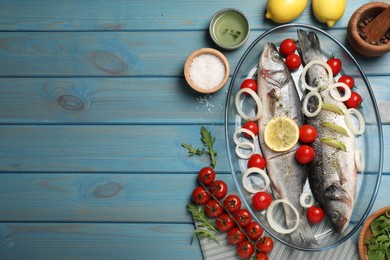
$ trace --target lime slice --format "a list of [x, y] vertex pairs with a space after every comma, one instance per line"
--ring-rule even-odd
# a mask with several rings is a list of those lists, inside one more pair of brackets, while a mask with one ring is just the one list
[[282, 152], [290, 150], [298, 141], [299, 137], [299, 127], [291, 118], [283, 116], [279, 116], [281, 117], [276, 117], [270, 120], [265, 127], [264, 132], [264, 140], [267, 146], [272, 150], [278, 152]]
[[328, 128], [333, 130], [337, 132], [346, 136], [348, 136], [348, 134], [347, 130], [343, 127], [339, 125], [329, 122], [322, 122], [321, 125]]
[[340, 115], [344, 115], [344, 113], [341, 108], [336, 105], [331, 104], [327, 103], [322, 103], [322, 109], [325, 110], [330, 111], [336, 113]]
[[320, 139], [321, 142], [332, 147], [342, 151], [346, 152], [346, 146], [341, 142], [335, 139], [326, 137], [327, 138], [324, 138]]

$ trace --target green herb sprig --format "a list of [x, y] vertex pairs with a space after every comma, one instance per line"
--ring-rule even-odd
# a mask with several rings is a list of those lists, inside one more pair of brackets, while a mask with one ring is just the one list
[[194, 219], [194, 220], [198, 221], [199, 225], [198, 223], [199, 228], [195, 229], [194, 233], [195, 232], [193, 237], [192, 238], [192, 242], [196, 236], [197, 234], [201, 238], [207, 237], [210, 239], [214, 239], [219, 245], [219, 241], [218, 239], [213, 232], [219, 233], [215, 226], [215, 224], [211, 221], [210, 220], [205, 213], [203, 207], [199, 207], [199, 206], [192, 203], [191, 203], [187, 205], [188, 212], [189, 211], [192, 215]]
[[370, 226], [372, 232], [372, 236], [364, 241], [364, 244], [368, 246], [368, 260], [380, 259], [384, 259], [384, 256], [386, 256], [386, 259], [390, 259], [390, 212], [386, 210], [386, 213], [373, 221]]

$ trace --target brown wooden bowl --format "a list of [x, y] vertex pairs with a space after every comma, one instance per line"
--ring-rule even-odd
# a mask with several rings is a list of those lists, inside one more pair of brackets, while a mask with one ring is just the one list
[[372, 234], [370, 227], [370, 225], [375, 219], [384, 214], [385, 214], [386, 211], [390, 211], [390, 205], [386, 207], [382, 208], [375, 212], [366, 219], [360, 232], [358, 242], [358, 247], [359, 253], [361, 260], [367, 260], [367, 253], [368, 249], [366, 245], [364, 245], [364, 240], [370, 237]]
[[384, 2], [372, 2], [362, 6], [355, 11], [351, 17], [348, 24], [347, 30], [347, 34], [348, 40], [351, 46], [355, 51], [364, 56], [369, 57], [375, 57], [380, 56], [390, 51], [390, 42], [386, 44], [379, 46], [370, 44], [361, 38], [359, 34], [357, 29], [357, 25], [360, 19], [366, 16], [376, 16], [388, 7], [389, 7], [389, 4]]
[[[229, 77], [230, 72], [230, 68], [229, 63], [227, 59], [222, 53], [215, 49], [211, 48], [203, 48], [198, 50], [197, 50], [190, 54], [190, 55], [187, 59], [184, 66], [184, 70], [185, 78], [188, 84], [196, 91], [204, 94], [208, 94], [213, 93], [221, 89], [226, 83]], [[223, 79], [221, 83], [217, 86], [213, 88], [209, 89], [202, 88], [194, 84], [190, 76], [190, 66], [194, 58], [195, 58], [203, 54], [210, 54], [215, 56], [221, 60], [225, 67], [225, 74]]]

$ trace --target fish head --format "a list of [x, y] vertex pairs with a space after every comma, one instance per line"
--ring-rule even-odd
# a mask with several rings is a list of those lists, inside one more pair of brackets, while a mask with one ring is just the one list
[[281, 88], [289, 81], [291, 76], [286, 66], [284, 61], [281, 56], [276, 47], [273, 43], [269, 42], [264, 48], [259, 61], [259, 75], [269, 83], [277, 87]]
[[338, 232], [342, 232], [347, 226], [350, 220], [352, 214], [353, 206], [353, 199], [351, 195], [344, 189], [338, 185], [330, 185], [325, 191], [324, 197], [325, 199], [325, 211], [329, 218], [329, 219], [334, 227]]

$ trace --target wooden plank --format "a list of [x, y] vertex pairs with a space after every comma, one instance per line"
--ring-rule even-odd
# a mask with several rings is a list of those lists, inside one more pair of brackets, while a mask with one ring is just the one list
[[[201, 147], [200, 134], [200, 126], [195, 125], [79, 125], [3, 125], [0, 128], [1, 143], [0, 148], [0, 172], [147, 172], [153, 172], [157, 170], [161, 172], [192, 172], [209, 163], [209, 159], [206, 155], [198, 157], [189, 157], [186, 150], [180, 146], [183, 142], [197, 147]], [[216, 138], [215, 149], [218, 153], [217, 171], [229, 171], [229, 164], [225, 142], [224, 129], [223, 125], [206, 126]], [[390, 152], [390, 135], [384, 134], [384, 159]], [[384, 172], [390, 172], [390, 162], [384, 160]], [[384, 133], [389, 133], [390, 125], [383, 125]]]
[[[227, 83], [223, 90], [211, 95], [202, 95], [195, 92], [190, 89], [183, 78], [168, 77], [170, 78], [38, 78], [0, 78], [0, 124], [37, 124], [41, 123], [68, 124], [197, 124], [205, 123], [212, 124], [223, 124], [226, 102], [227, 92], [230, 82]], [[387, 84], [389, 77], [370, 76], [369, 80], [374, 92], [381, 114], [382, 123], [390, 123], [389, 103], [390, 97]], [[360, 86], [356, 86], [358, 92]]]
[[[217, 1], [207, 1], [185, 2], [172, 0], [161, 2], [151, 0], [137, 1], [116, 0], [115, 4], [100, 0], [95, 1], [93, 6], [82, 1], [72, 0], [64, 2], [49, 3], [43, 0], [35, 1], [33, 5], [24, 0], [2, 0], [0, 3], [2, 7], [2, 14], [0, 18], [0, 30], [125, 30], [175, 30], [179, 29], [194, 30], [206, 29], [212, 14], [223, 8], [230, 7], [239, 9], [248, 16], [252, 30], [265, 29], [278, 25], [264, 18], [266, 7], [266, 1], [259, 1], [255, 2], [247, 0], [239, 1], [227, 0], [223, 2]], [[360, 6], [369, 1], [358, 0], [349, 2], [342, 20], [336, 23], [335, 28], [345, 28], [352, 13]], [[311, 6], [309, 3], [302, 15], [293, 22], [306, 23], [310, 21], [313, 25], [325, 28], [325, 25], [316, 21], [311, 11]]]
[[[139, 32], [128, 31], [124, 32], [1, 32], [0, 37], [0, 77], [62, 77], [128, 76], [158, 77], [163, 76], [183, 76], [183, 66], [186, 59], [192, 52], [200, 46], [207, 47], [214, 47], [209, 38], [204, 36], [205, 31], [165, 31], [162, 36], [160, 31], [147, 31]], [[390, 57], [386, 55], [378, 59], [363, 59], [359, 60], [366, 74], [371, 75], [387, 75], [390, 64]], [[251, 42], [264, 31], [257, 31], [252, 33], [243, 47], [233, 52], [225, 52], [233, 71], [242, 55]], [[345, 31], [341, 30], [332, 30], [331, 33], [343, 43], [346, 44]]]
[[[189, 174], [170, 173], [164, 174], [58, 174], [53, 173], [47, 174], [0, 174], [0, 222], [13, 221], [32, 222], [30, 221], [49, 222], [149, 222], [172, 223], [192, 223], [191, 215], [187, 211], [186, 206], [191, 200], [191, 194], [196, 185], [197, 172]], [[226, 182], [231, 190], [235, 190], [232, 176], [228, 173], [217, 172], [217, 178]]]
[[137, 223], [125, 224], [96, 224], [92, 223], [72, 224], [22, 223], [2, 223], [0, 226], [0, 258], [5, 260], [16, 259], [47, 260], [54, 259], [97, 259], [119, 259], [172, 259], [202, 259], [202, 255], [199, 243], [196, 238], [191, 245], [191, 240], [194, 227], [192, 224], [141, 224]]

